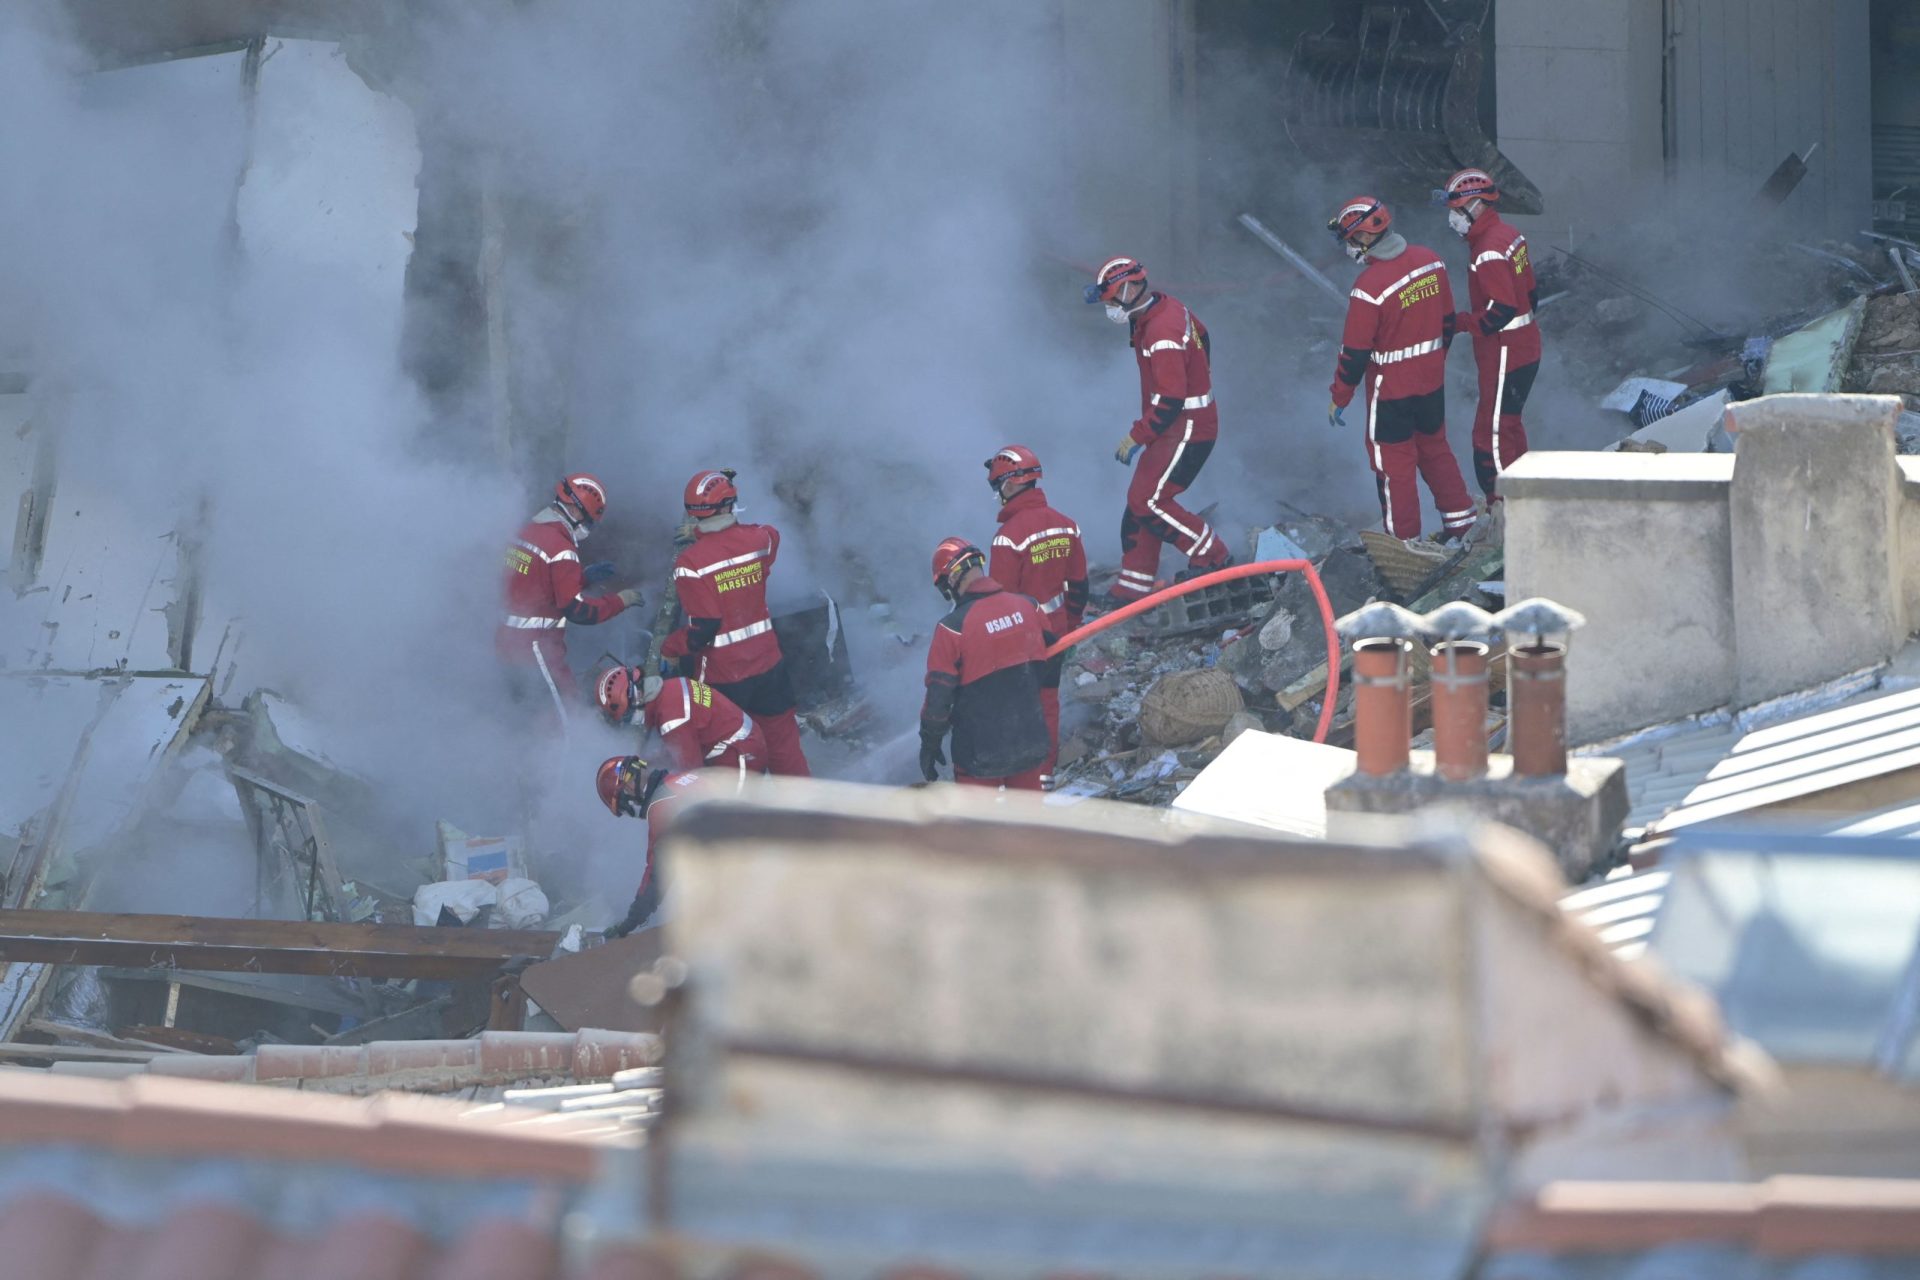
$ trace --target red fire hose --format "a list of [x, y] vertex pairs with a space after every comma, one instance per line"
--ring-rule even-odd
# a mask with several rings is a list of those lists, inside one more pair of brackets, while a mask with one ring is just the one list
[[1083, 625], [1054, 643], [1047, 651], [1047, 657], [1056, 656], [1079, 641], [1176, 598], [1216, 583], [1269, 574], [1296, 571], [1304, 574], [1320, 610], [1327, 650], [1327, 687], [1313, 741], [1320, 744], [1326, 741], [1338, 692], [1339, 670], [1339, 645], [1331, 603], [1315, 567], [1305, 560], [1286, 559], [1231, 566], [1164, 588]]

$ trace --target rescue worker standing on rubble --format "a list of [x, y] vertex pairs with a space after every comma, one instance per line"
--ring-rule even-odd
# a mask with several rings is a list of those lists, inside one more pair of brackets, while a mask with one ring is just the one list
[[1153, 591], [1163, 542], [1188, 557], [1188, 575], [1223, 567], [1231, 562], [1229, 552], [1205, 520], [1175, 501], [1196, 479], [1214, 447], [1219, 421], [1211, 390], [1210, 340], [1205, 326], [1177, 299], [1150, 289], [1144, 267], [1134, 259], [1116, 256], [1105, 263], [1084, 293], [1087, 304], [1103, 303], [1109, 319], [1129, 326], [1129, 342], [1137, 357], [1141, 387], [1141, 413], [1113, 451], [1119, 463], [1136, 464], [1121, 525], [1122, 563], [1105, 603], [1111, 608], [1143, 597]]
[[550, 700], [563, 727], [567, 720], [567, 704], [580, 695], [567, 659], [566, 626], [604, 623], [640, 601], [640, 591], [631, 588], [610, 594], [587, 596], [587, 580], [612, 572], [610, 563], [583, 567], [578, 549], [608, 507], [604, 485], [591, 474], [575, 473], [559, 481], [553, 501], [521, 528], [507, 550], [505, 569], [505, 617], [496, 634], [496, 650], [507, 664], [517, 700]]
[[[1080, 627], [1088, 602], [1087, 557], [1078, 525], [1051, 507], [1039, 485], [1044, 473], [1038, 456], [1026, 446], [1009, 445], [985, 461], [988, 483], [1000, 501], [999, 529], [991, 543], [987, 574], [1006, 589], [1037, 601], [1044, 630], [1057, 638]], [[1059, 683], [1064, 659], [1063, 655], [1047, 660], [1042, 671], [1041, 704], [1048, 731], [1049, 750], [1042, 768], [1042, 788], [1051, 787], [1059, 740]]]
[[1449, 224], [1467, 243], [1470, 261], [1469, 308], [1456, 314], [1456, 327], [1471, 336], [1478, 377], [1479, 400], [1472, 435], [1474, 469], [1490, 513], [1497, 499], [1497, 477], [1529, 449], [1521, 414], [1538, 372], [1543, 347], [1535, 318], [1537, 289], [1525, 236], [1502, 219], [1495, 207], [1500, 195], [1490, 175], [1477, 168], [1455, 172], [1434, 198], [1447, 206]]
[[690, 479], [684, 493], [684, 509], [694, 525], [694, 541], [679, 552], [674, 563], [674, 589], [688, 621], [662, 644], [662, 657], [678, 661], [680, 672], [715, 688], [751, 717], [764, 735], [772, 773], [810, 777], [810, 769], [800, 742], [794, 690], [766, 602], [767, 579], [778, 553], [780, 535], [773, 526], [739, 522], [734, 512], [738, 497], [733, 470], [701, 471]]
[[1037, 604], [1029, 597], [1011, 592], [985, 573], [986, 561], [979, 549], [961, 538], [951, 537], [938, 544], [932, 559], [933, 584], [954, 607], [935, 628], [930, 650], [920, 729], [920, 766], [926, 781], [938, 781], [938, 767], [947, 762], [941, 746], [951, 731], [955, 783], [1038, 791], [1050, 741], [1041, 702], [1042, 670], [1051, 636], [1045, 630]]
[[1379, 198], [1361, 195], [1345, 203], [1327, 227], [1349, 257], [1364, 267], [1352, 289], [1328, 407], [1329, 426], [1345, 429], [1344, 415], [1357, 389], [1363, 390], [1365, 443], [1378, 490], [1385, 532], [1406, 542], [1420, 534], [1421, 515], [1416, 476], [1424, 478], [1441, 516], [1443, 542], [1462, 536], [1475, 520], [1475, 508], [1445, 434], [1445, 356], [1457, 323], [1445, 266], [1438, 255], [1391, 230], [1391, 212]]
[[596, 788], [600, 799], [614, 815], [644, 818], [648, 825], [647, 843], [640, 885], [623, 921], [605, 931], [608, 938], [621, 938], [646, 924], [656, 914], [662, 898], [662, 888], [655, 864], [656, 850], [667, 826], [692, 798], [701, 794], [728, 793], [724, 788], [738, 788], [738, 776], [715, 775], [711, 772], [678, 772], [662, 768], [649, 770], [647, 761], [636, 755], [609, 757], [596, 770]]
[[639, 726], [658, 734], [675, 771], [688, 771], [701, 768], [731, 768], [747, 774], [766, 771], [768, 756], [764, 738], [754, 721], [723, 693], [689, 677], [646, 676], [638, 667], [617, 666], [605, 671], [595, 685], [596, 701], [610, 724]]

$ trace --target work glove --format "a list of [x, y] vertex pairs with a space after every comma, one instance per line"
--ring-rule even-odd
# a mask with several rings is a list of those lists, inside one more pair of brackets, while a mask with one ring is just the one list
[[922, 736], [919, 762], [924, 779], [929, 782], [939, 781], [938, 767], [948, 763], [942, 749], [942, 739]]
[[1328, 420], [1330, 427], [1337, 429], [1344, 428], [1344, 415], [1345, 407], [1330, 400], [1328, 412]]
[[676, 546], [684, 547], [692, 545], [697, 539], [697, 526], [695, 520], [687, 519], [676, 527], [673, 541]]
[[585, 565], [582, 572], [583, 582], [590, 585], [611, 577], [615, 572], [615, 564], [610, 561], [601, 561]]
[[632, 608], [637, 607], [642, 601], [642, 591], [638, 588], [629, 587], [620, 591], [616, 594], [625, 607]]
[[1124, 465], [1131, 465], [1144, 446], [1135, 441], [1130, 432], [1121, 439], [1114, 452], [1117, 461]]

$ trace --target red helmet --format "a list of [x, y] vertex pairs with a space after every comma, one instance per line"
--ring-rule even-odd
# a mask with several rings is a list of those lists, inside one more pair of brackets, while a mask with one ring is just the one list
[[1012, 445], [1000, 450], [984, 463], [989, 484], [996, 494], [1001, 494], [1004, 486], [1010, 482], [1024, 480], [1030, 484], [1038, 482], [1042, 477], [1041, 463], [1036, 454], [1026, 446]]
[[687, 514], [698, 519], [716, 515], [738, 500], [738, 493], [733, 481], [737, 473], [731, 469], [701, 471], [688, 481], [684, 495], [684, 504]]
[[608, 758], [598, 768], [596, 775], [596, 788], [600, 799], [616, 817], [625, 814], [644, 816], [647, 796], [645, 787], [647, 762], [636, 754]]
[[955, 581], [970, 568], [984, 568], [985, 556], [978, 548], [962, 537], [948, 537], [936, 547], [932, 561], [932, 575], [934, 584], [943, 596], [953, 600], [956, 595]]
[[1448, 179], [1443, 189], [1434, 193], [1436, 203], [1442, 203], [1451, 208], [1464, 208], [1475, 199], [1493, 203], [1499, 200], [1499, 192], [1492, 178], [1483, 170], [1470, 168], [1458, 171]]
[[1121, 290], [1128, 282], [1139, 281], [1144, 288], [1146, 280], [1145, 266], [1130, 257], [1116, 257], [1107, 261], [1097, 272], [1095, 282], [1085, 289], [1085, 300], [1088, 304], [1101, 303], [1118, 304]]
[[563, 478], [556, 487], [556, 501], [563, 513], [576, 522], [590, 526], [603, 518], [608, 504], [604, 486], [596, 477], [587, 473], [574, 473]]
[[1376, 197], [1362, 195], [1347, 201], [1326, 226], [1338, 243], [1346, 244], [1358, 233], [1385, 233], [1391, 225], [1392, 215], [1386, 205]]
[[629, 723], [642, 702], [642, 684], [637, 671], [623, 665], [610, 668], [600, 676], [595, 685], [595, 699], [609, 722], [618, 725]]

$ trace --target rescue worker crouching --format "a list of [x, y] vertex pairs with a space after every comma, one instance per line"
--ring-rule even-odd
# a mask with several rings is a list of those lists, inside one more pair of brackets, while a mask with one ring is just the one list
[[1141, 414], [1116, 446], [1114, 457], [1124, 465], [1136, 463], [1121, 524], [1122, 564], [1103, 606], [1107, 609], [1142, 598], [1154, 589], [1163, 542], [1188, 557], [1188, 573], [1208, 571], [1231, 563], [1231, 555], [1207, 522], [1175, 500], [1194, 482], [1213, 449], [1218, 432], [1218, 414], [1211, 389], [1210, 338], [1204, 325], [1177, 299], [1150, 289], [1144, 267], [1133, 258], [1115, 257], [1104, 264], [1085, 293], [1086, 303], [1103, 303], [1109, 319], [1128, 325], [1129, 342], [1137, 358], [1141, 391]]
[[738, 522], [735, 512], [738, 495], [731, 469], [698, 472], [685, 487], [684, 508], [694, 525], [694, 541], [679, 552], [674, 563], [674, 586], [688, 623], [670, 635], [662, 647], [663, 656], [677, 661], [680, 672], [713, 687], [751, 716], [764, 737], [771, 771], [777, 775], [810, 776], [810, 769], [800, 742], [795, 694], [766, 602], [768, 576], [779, 551], [780, 535], [773, 526]]
[[1006, 590], [985, 572], [985, 558], [978, 548], [958, 537], [945, 539], [934, 551], [931, 573], [937, 590], [955, 606], [935, 628], [929, 655], [921, 723], [920, 767], [926, 781], [938, 781], [938, 767], [947, 762], [941, 746], [951, 732], [955, 783], [1038, 791], [1050, 743], [1041, 698], [1045, 650], [1050, 642], [1034, 600]]
[[755, 722], [723, 693], [689, 677], [646, 676], [638, 667], [617, 666], [606, 671], [596, 683], [595, 698], [609, 724], [641, 726], [659, 736], [674, 771], [683, 772], [703, 768], [729, 768], [744, 773], [761, 773], [767, 770], [768, 758], [764, 737]]
[[[1088, 604], [1088, 568], [1083, 538], [1078, 525], [1051, 506], [1039, 484], [1044, 472], [1036, 453], [1023, 445], [1009, 445], [985, 461], [988, 483], [1000, 501], [999, 529], [989, 546], [988, 576], [1008, 590], [1027, 596], [1037, 602], [1044, 630], [1057, 638], [1080, 627]], [[1042, 768], [1042, 786], [1050, 788], [1059, 746], [1059, 685], [1065, 654], [1047, 660], [1042, 671], [1041, 704], [1048, 731], [1049, 750]]]
[[1408, 542], [1420, 536], [1421, 513], [1416, 477], [1424, 478], [1441, 515], [1443, 541], [1465, 534], [1477, 515], [1445, 433], [1445, 355], [1456, 326], [1445, 264], [1431, 249], [1410, 244], [1392, 228], [1392, 212], [1377, 198], [1363, 195], [1347, 202], [1328, 223], [1328, 229], [1350, 258], [1364, 267], [1350, 293], [1342, 343], [1330, 392], [1329, 426], [1345, 428], [1344, 412], [1358, 389], [1364, 388], [1366, 448], [1375, 475], [1385, 532]]
[[589, 473], [574, 473], [558, 482], [553, 501], [521, 528], [507, 549], [504, 586], [505, 616], [496, 633], [496, 650], [507, 667], [516, 700], [550, 701], [561, 726], [568, 720], [567, 706], [581, 694], [567, 660], [566, 626], [602, 624], [638, 603], [641, 593], [635, 588], [590, 597], [585, 591], [589, 579], [613, 572], [611, 564], [582, 565], [578, 549], [608, 508], [604, 485]]
[[645, 819], [649, 827], [641, 882], [623, 920], [605, 932], [608, 938], [623, 937], [648, 923], [658, 910], [663, 894], [655, 863], [656, 849], [665, 829], [690, 798], [727, 784], [705, 773], [649, 769], [647, 761], [636, 755], [608, 757], [596, 771], [596, 788], [600, 799], [616, 817], [629, 816]]

